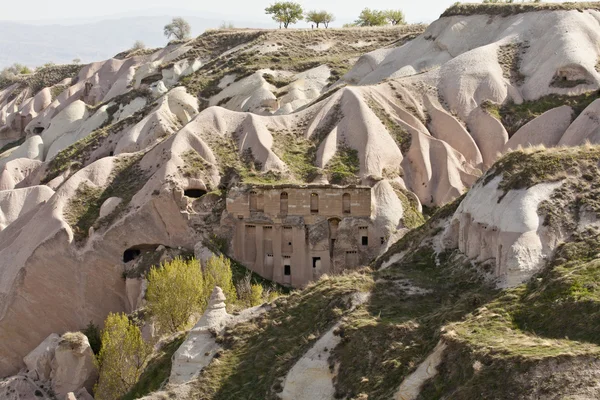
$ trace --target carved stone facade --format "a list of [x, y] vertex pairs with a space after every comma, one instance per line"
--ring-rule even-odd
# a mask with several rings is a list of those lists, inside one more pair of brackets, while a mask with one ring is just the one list
[[277, 186], [260, 186], [230, 190], [227, 199], [227, 220], [234, 225], [232, 256], [263, 277], [291, 287], [301, 287], [327, 273], [336, 273], [366, 264], [381, 248], [384, 238], [378, 236], [371, 219], [371, 188], [354, 186], [342, 187], [327, 185], [315, 185], [303, 186], [281, 185]]

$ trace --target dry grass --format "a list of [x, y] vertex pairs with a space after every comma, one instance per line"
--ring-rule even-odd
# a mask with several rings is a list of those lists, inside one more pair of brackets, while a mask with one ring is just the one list
[[447, 9], [440, 17], [446, 17], [462, 15], [468, 16], [473, 15], [499, 15], [505, 17], [522, 13], [540, 11], [568, 11], [575, 10], [579, 11], [586, 10], [600, 10], [600, 2], [565, 2], [563, 3], [488, 3], [484, 4], [478, 3], [457, 3]]

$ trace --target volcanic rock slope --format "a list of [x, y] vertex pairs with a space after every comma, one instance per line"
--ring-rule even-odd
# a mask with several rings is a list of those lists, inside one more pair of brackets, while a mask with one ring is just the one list
[[[529, 395], [556, 387], [528, 388], [529, 377], [557, 370], [568, 380], [577, 365], [584, 365], [592, 383], [598, 368], [587, 357], [595, 351], [594, 333], [571, 334], [574, 324], [559, 336], [543, 330], [514, 296], [525, 296], [552, 320], [545, 293], [563, 281], [552, 271], [528, 287], [517, 286], [548, 266], [570, 267], [562, 251], [576, 251], [560, 243], [569, 239], [577, 247], [595, 225], [595, 198], [585, 197], [591, 209], [568, 218], [557, 214], [556, 207], [582, 205], [567, 197], [597, 186], [597, 149], [516, 152], [494, 165], [500, 154], [518, 146], [570, 146], [599, 141], [600, 105], [595, 96], [600, 86], [600, 13], [594, 4], [582, 9], [537, 10], [529, 13], [513, 6], [489, 15], [486, 8], [456, 7], [428, 27], [295, 31], [212, 31], [188, 42], [171, 44], [163, 49], [119, 54], [113, 59], [84, 66], [54, 66], [0, 84], [0, 248], [0, 376], [17, 372], [23, 357], [50, 334], [80, 329], [91, 320], [100, 324], [109, 311], [130, 311], [135, 307], [126, 290], [124, 254], [158, 247], [192, 249], [196, 243], [231, 237], [220, 221], [225, 202], [222, 192], [233, 185], [271, 183], [361, 183], [374, 187], [374, 204], [395, 204], [395, 210], [375, 206], [372, 215], [387, 237], [394, 238], [419, 224], [421, 210], [451, 203], [478, 182], [461, 204], [445, 207], [423, 227], [408, 234], [378, 261], [379, 275], [357, 274], [320, 282], [301, 295], [295, 295], [256, 326], [275, 330], [275, 353], [264, 352], [264, 378], [254, 380], [244, 369], [220, 370], [218, 364], [198, 379], [199, 398], [235, 398], [234, 388], [252, 386], [251, 398], [272, 398], [277, 391], [301, 398], [294, 390], [304, 387], [285, 375], [305, 352], [319, 358], [330, 352], [333, 393], [350, 398], [415, 398], [423, 390], [430, 395], [477, 389], [464, 379], [485, 385], [509, 369], [516, 357], [540, 354], [525, 376], [512, 376]], [[335, 331], [344, 338], [335, 348], [311, 349], [311, 340], [327, 333], [342, 315], [345, 322]], [[231, 357], [239, 357], [234, 346], [261, 346], [249, 329], [227, 340]], [[595, 309], [595, 290], [584, 285], [579, 293], [565, 293], [590, 300], [565, 307]], [[372, 294], [367, 305], [355, 307], [346, 298], [359, 289]], [[266, 358], [292, 346], [296, 350], [281, 363], [268, 363]], [[296, 315], [302, 326], [269, 323], [287, 314]], [[474, 314], [469, 314], [492, 299], [496, 287], [514, 288]], [[514, 333], [519, 352], [493, 338]], [[190, 188], [209, 193], [198, 200], [184, 195]], [[466, 366], [464, 373], [443, 366], [454, 360]], [[543, 223], [545, 217], [571, 221], [566, 225]], [[437, 366], [441, 379], [434, 375], [422, 362]], [[302, 315], [316, 315], [309, 325], [302, 325]], [[485, 339], [489, 346], [476, 349], [472, 343]], [[301, 346], [291, 340], [306, 330]], [[453, 265], [482, 265], [475, 271]], [[445, 326], [468, 315], [467, 323]], [[590, 263], [591, 252], [577, 259]], [[585, 384], [581, 396], [594, 391]], [[489, 322], [491, 331], [475, 326]], [[561, 365], [567, 355], [578, 359]], [[380, 353], [368, 345], [376, 342]]]

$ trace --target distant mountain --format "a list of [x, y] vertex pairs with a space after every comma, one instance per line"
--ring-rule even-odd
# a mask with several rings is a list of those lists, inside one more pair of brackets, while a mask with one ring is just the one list
[[[163, 27], [171, 20], [172, 16], [156, 16], [132, 17], [102, 20], [98, 22], [43, 25], [36, 23], [23, 23], [0, 21], [0, 68], [18, 62], [34, 68], [49, 62], [60, 63], [69, 63], [77, 57], [85, 63], [109, 58], [133, 45], [136, 40], [141, 40], [149, 47], [163, 47], [167, 41], [163, 34]], [[207, 29], [219, 27], [223, 21], [215, 15], [208, 17], [184, 16], [192, 26], [193, 36], [198, 35]], [[236, 27], [254, 27], [258, 28], [273, 27], [273, 24], [262, 22], [233, 21]]]

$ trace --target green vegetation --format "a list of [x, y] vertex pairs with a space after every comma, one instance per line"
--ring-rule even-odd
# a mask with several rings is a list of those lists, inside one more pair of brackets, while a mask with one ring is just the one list
[[500, 105], [487, 101], [480, 105], [487, 112], [502, 122], [510, 137], [520, 129], [524, 125], [549, 110], [565, 105], [570, 106], [574, 111], [573, 116], [573, 120], [578, 117], [585, 108], [598, 98], [598, 92], [590, 92], [576, 96], [572, 96], [551, 94], [532, 101], [525, 101], [521, 104], [516, 104], [511, 102], [503, 105]]
[[121, 400], [134, 400], [145, 396], [160, 389], [170, 376], [172, 364], [172, 357], [177, 350], [183, 343], [186, 337], [186, 333], [180, 333], [171, 337], [159, 347], [159, 350], [154, 352], [151, 358], [148, 360], [147, 365], [136, 384], [131, 388], [127, 394], [121, 397]]
[[[397, 27], [393, 29], [355, 30], [333, 30], [289, 31], [284, 33], [279, 31], [209, 31], [189, 43], [193, 48], [185, 56], [208, 60], [197, 72], [182, 79], [181, 83], [192, 93], [203, 99], [208, 99], [223, 90], [217, 86], [225, 76], [233, 74], [237, 81], [262, 69], [270, 69], [275, 71], [300, 72], [323, 65], [328, 65], [332, 70], [331, 83], [335, 82], [351, 67], [350, 60], [365, 53], [387, 45], [400, 45], [425, 29], [423, 25]], [[267, 43], [277, 43], [277, 51], [262, 54], [257, 48]], [[336, 44], [326, 52], [315, 50], [309, 47], [330, 41]], [[358, 48], [352, 45], [361, 41], [368, 42], [368, 46]], [[224, 52], [239, 46], [239, 50], [225, 55], [220, 55]], [[162, 67], [168, 68], [171, 64]]]
[[[349, 315], [340, 328], [343, 334], [341, 344], [333, 351], [330, 362], [339, 364], [339, 371], [335, 384], [337, 398], [392, 398], [401, 383], [427, 356], [438, 342], [441, 328], [450, 321], [458, 321], [494, 296], [495, 291], [480, 279], [475, 270], [458, 255], [443, 253], [438, 260], [430, 247], [422, 247], [389, 268], [375, 273], [373, 278], [376, 284], [372, 291], [370, 301]], [[421, 291], [423, 295], [409, 295], [411, 289]]]
[[514, 84], [519, 85], [524, 84], [525, 76], [520, 72], [521, 56], [529, 45], [526, 41], [525, 43], [512, 43], [498, 47], [498, 61], [503, 70], [503, 76], [508, 79]]
[[412, 137], [410, 133], [391, 118], [389, 114], [379, 105], [374, 101], [369, 101], [369, 106], [373, 112], [374, 112], [384, 125], [400, 149], [402, 154], [405, 155], [409, 151], [412, 141]]
[[184, 19], [180, 17], [176, 17], [172, 19], [172, 22], [164, 26], [164, 35], [169, 39], [172, 37], [179, 41], [185, 40], [190, 38], [191, 32], [191, 27], [189, 23]]
[[293, 80], [288, 78], [280, 78], [282, 77], [277, 78], [271, 74], [265, 73], [264, 75], [263, 73], [263, 78], [269, 83], [273, 85], [277, 88], [281, 88], [286, 86], [293, 82]]
[[185, 164], [182, 168], [183, 176], [190, 178], [191, 177], [198, 177], [208, 168], [208, 164], [196, 151], [192, 149], [185, 152], [180, 155]]
[[385, 12], [380, 10], [373, 10], [369, 8], [364, 8], [361, 12], [358, 18], [355, 22], [355, 26], [367, 27], [387, 25], [388, 21], [387, 17]]
[[158, 326], [160, 331], [164, 333], [175, 333], [190, 327], [190, 317], [195, 313], [202, 313], [206, 306], [209, 293], [205, 287], [205, 278], [199, 263], [196, 259], [184, 260], [179, 257], [169, 262], [163, 264], [159, 267], [152, 267], [148, 275], [148, 288], [146, 294], [146, 298], [148, 302], [148, 308]]
[[594, 2], [574, 2], [552, 3], [531, 2], [527, 3], [486, 3], [482, 4], [470, 3], [464, 3], [462, 4], [457, 2], [446, 10], [440, 17], [447, 17], [459, 15], [500, 15], [505, 17], [522, 13], [538, 11], [546, 11], [575, 10], [579, 11], [586, 10], [600, 10], [600, 3]]
[[295, 24], [303, 19], [303, 11], [302, 7], [299, 3], [288, 1], [279, 1], [270, 6], [265, 9], [265, 13], [272, 16], [273, 20], [281, 25], [283, 24], [283, 27], [287, 29], [290, 24]]
[[547, 149], [530, 149], [510, 152], [495, 163], [484, 177], [484, 184], [488, 183], [498, 175], [502, 175], [502, 179], [498, 188], [506, 193], [511, 190], [528, 188], [543, 182], [553, 182], [565, 179], [571, 174], [581, 176], [586, 175], [593, 171], [600, 159], [600, 146], [584, 146], [582, 147], [571, 147]]
[[[566, 360], [572, 368], [571, 376], [581, 376], [576, 357], [583, 354], [581, 369], [590, 368], [589, 358], [596, 358], [600, 353], [600, 336], [594, 323], [600, 316], [600, 263], [598, 259], [600, 248], [598, 231], [588, 231], [578, 238], [561, 246], [548, 266], [528, 283], [506, 291], [472, 314], [463, 322], [454, 323], [447, 327], [444, 338], [451, 346], [440, 369], [440, 374], [424, 388], [423, 398], [436, 398], [442, 393], [454, 393], [459, 398], [519, 398], [514, 394], [531, 392], [530, 381], [534, 381], [537, 390], [558, 395], [566, 395], [572, 392], [574, 381], [579, 388], [595, 384], [583, 379], [571, 379], [563, 373], [553, 374], [550, 380], [540, 376], [538, 371], [552, 371], [541, 366], [545, 360], [552, 360], [554, 365]], [[477, 361], [482, 369], [479, 373], [471, 367]], [[526, 379], [527, 373], [538, 374], [537, 379]]]
[[373, 282], [369, 275], [361, 273], [354, 273], [333, 278], [323, 279], [310, 286], [304, 291], [275, 301], [277, 307], [255, 320], [227, 329], [224, 335], [217, 338], [224, 348], [219, 357], [208, 366], [195, 384], [193, 398], [202, 399], [232, 399], [236, 398], [257, 399], [277, 399], [276, 393], [282, 389], [280, 380], [301, 356], [314, 344], [314, 340], [331, 328], [338, 319], [347, 313], [351, 305], [348, 297], [354, 293], [368, 291]]
[[358, 155], [358, 151], [347, 146], [340, 146], [332, 159], [328, 163], [325, 168], [325, 172], [328, 174], [330, 183], [339, 185], [358, 184], [360, 181], [357, 174], [360, 172], [360, 161]]
[[13, 99], [24, 89], [29, 88], [34, 95], [44, 88], [53, 86], [68, 78], [75, 78], [83, 66], [77, 64], [69, 64], [65, 65], [49, 65], [38, 68], [33, 72], [23, 69], [19, 70], [19, 74], [0, 74], [0, 90], [17, 82], [19, 85], [9, 97], [9, 101]]
[[[142, 155], [126, 156], [114, 159], [115, 165], [109, 179], [107, 187], [95, 187], [85, 183], [80, 184], [74, 196], [70, 198], [65, 213], [65, 218], [73, 230], [76, 242], [82, 242], [88, 237], [89, 229], [93, 227], [97, 229], [110, 224], [127, 208], [132, 198], [145, 184], [147, 179], [146, 175], [139, 165]], [[118, 197], [123, 199], [112, 213], [98, 221], [100, 208], [105, 201], [112, 197]]]
[[98, 326], [91, 321], [90, 321], [85, 329], [81, 331], [88, 339], [91, 348], [94, 354], [99, 354], [102, 345], [101, 338], [101, 332]]
[[550, 84], [551, 87], [566, 88], [571, 88], [576, 87], [580, 85], [589, 85], [593, 83], [586, 79], [582, 79], [570, 80], [565, 77], [561, 77], [557, 75], [553, 77], [553, 78]]
[[330, 26], [328, 25], [336, 19], [333, 14], [323, 10], [319, 11], [314, 10], [306, 13], [306, 17], [305, 18], [307, 22], [314, 23], [318, 29], [320, 24], [324, 25], [326, 29]]
[[204, 271], [204, 291], [209, 297], [215, 286], [219, 286], [223, 291], [224, 294], [231, 304], [235, 302], [237, 298], [236, 290], [234, 286], [233, 277], [231, 266], [231, 262], [228, 258], [221, 254], [222, 255], [211, 257], [207, 262]]
[[49, 162], [46, 175], [40, 183], [44, 184], [49, 182], [63, 173], [69, 171], [73, 173], [100, 158], [107, 156], [109, 154], [96, 154], [96, 157], [92, 157], [106, 140], [111, 141], [113, 136], [134, 125], [146, 117], [153, 107], [152, 103], [134, 114], [113, 124], [113, 115], [118, 108], [118, 104], [126, 104], [136, 97], [148, 95], [146, 91], [131, 91], [121, 96], [115, 100], [116, 105], [108, 108], [107, 112], [109, 116], [108, 120], [99, 128], [85, 137], [74, 143], [60, 152]]
[[129, 321], [125, 314], [111, 314], [107, 317], [102, 334], [102, 347], [98, 356], [99, 378], [94, 391], [94, 397], [99, 400], [112, 400], [117, 399], [126, 394], [138, 381], [152, 350], [150, 345], [146, 344], [142, 339], [140, 329]]
[[406, 190], [402, 188], [396, 188], [395, 186], [395, 191], [402, 204], [403, 208], [403, 213], [402, 222], [404, 227], [409, 229], [413, 229], [418, 227], [425, 223], [425, 219], [423, 215], [418, 210], [417, 200], [414, 198], [414, 194], [410, 193]]

